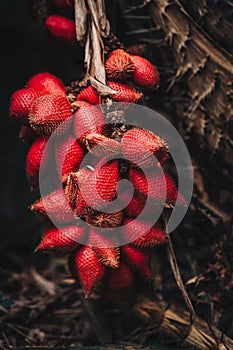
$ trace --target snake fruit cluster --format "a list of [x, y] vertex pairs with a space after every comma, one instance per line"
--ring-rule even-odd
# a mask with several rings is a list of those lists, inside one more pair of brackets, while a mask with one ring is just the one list
[[[27, 158], [26, 168], [29, 185], [33, 189], [39, 185], [40, 176], [46, 173], [47, 166], [55, 160], [55, 169], [57, 169], [57, 179], [54, 183], [54, 190], [31, 205], [31, 210], [49, 222], [49, 226], [35, 251], [69, 255], [70, 269], [74, 277], [81, 281], [86, 298], [90, 295], [100, 280], [109, 287], [119, 292], [128, 288], [136, 278], [152, 279], [150, 261], [154, 246], [167, 242], [167, 236], [158, 222], [150, 228], [148, 220], [155, 206], [162, 201], [165, 192], [166, 204], [185, 203], [169, 174], [165, 173], [165, 183], [158, 173], [154, 172], [151, 164], [156, 160], [158, 166], [162, 167], [169, 155], [167, 144], [162, 138], [146, 130], [135, 127], [127, 128], [120, 139], [112, 139], [112, 130], [105, 128], [106, 120], [102, 108], [98, 105], [104, 101], [91, 85], [83, 89], [78, 95], [75, 102], [75, 111], [72, 116], [74, 102], [69, 100], [62, 82], [51, 73], [39, 73], [30, 79], [26, 87], [15, 92], [12, 96], [10, 108], [10, 116], [23, 124], [19, 135], [31, 144]], [[144, 95], [127, 84], [131, 81], [137, 86], [153, 90], [158, 85], [158, 72], [150, 62], [139, 56], [130, 55], [122, 50], [114, 50], [106, 60], [107, 83], [116, 93], [109, 96], [114, 102], [139, 103]], [[122, 227], [121, 233], [129, 243], [124, 245], [111, 244], [104, 230]], [[55, 35], [63, 35], [73, 28], [50, 19], [46, 21]], [[128, 204], [129, 193], [125, 191], [118, 193], [118, 183], [123, 177], [130, 181], [134, 187], [134, 195]], [[126, 207], [116, 212], [108, 212], [112, 202], [118, 198]], [[56, 134], [56, 148], [46, 147], [51, 134]], [[121, 166], [121, 157], [127, 163], [128, 171], [122, 175]], [[87, 154], [91, 154], [91, 164], [86, 165], [84, 161]], [[150, 170], [149, 180], [140, 167]], [[148, 180], [152, 186], [152, 191], [148, 192]], [[109, 155], [113, 155], [115, 159], [105, 160]], [[143, 210], [148, 200], [151, 206]], [[98, 144], [98, 152], [93, 151]], [[140, 219], [136, 217], [141, 214]]]

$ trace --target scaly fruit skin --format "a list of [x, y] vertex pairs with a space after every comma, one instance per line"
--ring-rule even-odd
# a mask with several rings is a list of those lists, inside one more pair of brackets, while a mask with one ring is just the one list
[[146, 59], [140, 56], [131, 56], [131, 59], [133, 63], [134, 67], [133, 80], [136, 84], [145, 88], [151, 89], [155, 89], [158, 84], [159, 80], [159, 74], [155, 67]]
[[112, 94], [111, 96], [113, 99], [114, 100], [118, 102], [133, 103], [137, 103], [141, 101], [143, 97], [143, 94], [138, 92], [132, 88], [125, 84], [120, 83], [112, 81], [109, 81], [107, 84], [110, 88], [118, 92], [118, 94]]
[[[101, 158], [109, 156], [113, 156], [120, 155], [121, 153], [121, 144], [115, 140], [107, 137], [103, 135], [95, 133], [91, 133], [86, 136], [86, 149], [96, 157]], [[94, 147], [97, 146], [99, 147]]]
[[122, 262], [120, 262], [118, 269], [110, 270], [108, 274], [107, 279], [108, 286], [112, 289], [117, 290], [115, 291], [121, 292], [129, 288], [133, 281], [133, 275], [129, 268]]
[[43, 72], [35, 75], [29, 80], [27, 85], [28, 87], [36, 89], [40, 91], [44, 94], [51, 94], [55, 93], [60, 94], [64, 94], [65, 96], [65, 87], [61, 80], [59, 78], [52, 74], [47, 72]]
[[[29, 184], [32, 189], [39, 185], [39, 170], [44, 171], [48, 162], [48, 154], [43, 155], [46, 146], [48, 138], [46, 137], [41, 137], [34, 142], [29, 151], [27, 157], [26, 170]], [[43, 161], [41, 164], [42, 157], [43, 156]]]
[[134, 66], [131, 58], [129, 54], [123, 50], [121, 49], [117, 49], [112, 52], [109, 56], [105, 63], [106, 72], [109, 79], [117, 80], [119, 79], [120, 80], [128, 78], [132, 76], [134, 71]]
[[147, 168], [154, 167], [158, 160], [161, 165], [167, 160], [168, 156], [168, 149], [166, 144], [164, 140], [158, 136], [154, 135], [151, 131], [135, 128], [126, 132], [123, 136], [121, 141], [122, 151], [126, 159], [128, 159], [133, 162], [140, 167], [145, 167]]
[[43, 92], [37, 90], [33, 88], [26, 88], [18, 90], [12, 95], [11, 99], [10, 110], [10, 114], [14, 119], [18, 120], [25, 125], [29, 126], [28, 114], [29, 116], [30, 109], [37, 98], [43, 95]]
[[150, 255], [148, 250], [144, 250], [133, 247], [129, 245], [126, 245], [121, 248], [122, 257], [125, 263], [133, 270], [134, 270], [138, 271], [141, 275], [146, 277], [147, 279], [151, 279], [152, 275], [150, 267]]
[[[124, 222], [123, 231], [126, 238], [132, 242], [131, 244], [136, 247], [141, 248], [151, 247], [156, 245], [158, 244], [167, 243], [167, 237], [166, 235], [158, 224], [153, 225], [155, 226], [150, 227], [150, 225], [147, 221], [135, 219], [125, 218]], [[132, 226], [128, 226], [129, 222]]]
[[133, 185], [137, 193], [143, 195], [146, 199], [148, 195], [148, 181], [151, 187], [150, 194], [148, 200], [153, 199], [155, 200], [154, 204], [156, 204], [156, 201], [162, 201], [165, 197], [166, 203], [173, 205], [177, 202], [179, 204], [185, 204], [185, 199], [180, 195], [174, 182], [171, 178], [167, 173], [159, 174], [153, 173], [146, 178], [143, 172], [139, 169], [130, 168], [129, 173], [129, 179]]
[[47, 219], [49, 218], [51, 220], [56, 224], [56, 223], [63, 224], [69, 224], [74, 222], [74, 218], [73, 211], [68, 200], [63, 191], [64, 190], [58, 190], [51, 193], [46, 196], [41, 198], [32, 205], [31, 205], [30, 209], [36, 214], [38, 214], [42, 216]]
[[68, 226], [61, 229], [54, 227], [48, 229], [44, 234], [40, 243], [35, 250], [36, 252], [40, 251], [41, 252], [48, 252], [58, 254], [68, 254], [78, 249], [80, 245], [79, 241], [85, 233], [85, 228], [76, 226]]
[[75, 112], [74, 117], [74, 131], [75, 135], [80, 141], [81, 142], [85, 144], [85, 138], [89, 133], [93, 133], [102, 134], [102, 133], [104, 129], [105, 122], [104, 117], [102, 113], [99, 109], [92, 105], [84, 101], [77, 101], [78, 110]]
[[104, 275], [106, 268], [99, 260], [92, 247], [88, 246], [84, 246], [75, 254], [71, 255], [70, 262], [71, 271], [74, 276], [75, 277], [80, 279], [85, 293], [85, 299], [90, 295], [97, 283], [101, 280]]
[[92, 247], [101, 263], [107, 266], [112, 268], [116, 268], [119, 266], [120, 248], [117, 248], [111, 247], [111, 241], [107, 240], [107, 238], [103, 235], [95, 230], [95, 229], [91, 227], [90, 229], [89, 236], [89, 243]]
[[19, 137], [21, 139], [25, 142], [31, 145], [38, 137], [38, 134], [29, 126], [23, 125], [20, 130]]
[[56, 15], [51, 15], [53, 16], [50, 16], [46, 19], [45, 24], [48, 29], [52, 35], [60, 39], [63, 39], [73, 44], [75, 43], [76, 33], [75, 25], [74, 21], [71, 20], [65, 17]]
[[79, 186], [80, 192], [87, 203], [88, 206], [93, 207], [93, 209], [99, 210], [107, 205], [117, 197], [117, 185], [120, 179], [119, 175], [118, 166], [118, 162], [114, 160], [101, 166], [96, 168], [92, 173], [88, 179], [88, 181], [80, 181]]
[[144, 195], [143, 195], [140, 193], [134, 193], [134, 194], [130, 202], [129, 201], [129, 196], [127, 192], [124, 193], [120, 195], [120, 197], [123, 201], [124, 202], [129, 204], [124, 206], [124, 214], [127, 216], [132, 217], [136, 217], [141, 214], [143, 217], [151, 215], [154, 211], [154, 209], [152, 205], [150, 205], [146, 208], [144, 209], [145, 206], [147, 202], [147, 200]]
[[101, 103], [100, 97], [95, 89], [90, 85], [90, 86], [81, 91], [77, 97], [76, 101], [85, 101], [93, 105], [97, 105]]
[[[40, 135], [44, 135], [49, 136], [55, 131], [59, 134], [64, 133], [68, 129], [71, 124], [71, 117], [72, 115], [70, 105], [68, 99], [64, 95], [58, 94], [46, 94], [35, 101], [30, 110], [29, 119], [31, 127]], [[56, 130], [57, 127], [62, 123], [62, 126]]]
[[75, 137], [71, 136], [66, 136], [61, 142], [55, 150], [56, 162], [58, 172], [61, 176], [62, 180], [62, 182], [66, 181], [67, 177], [68, 177], [69, 173], [73, 172], [78, 171], [80, 165], [85, 155], [85, 151], [83, 147], [76, 141]]

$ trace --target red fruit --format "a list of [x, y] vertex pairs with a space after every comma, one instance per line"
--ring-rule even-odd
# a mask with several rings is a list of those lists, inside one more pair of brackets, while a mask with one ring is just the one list
[[102, 134], [104, 128], [105, 120], [104, 122], [104, 117], [101, 111], [97, 108], [84, 101], [77, 101], [77, 106], [80, 108], [75, 112], [74, 119], [74, 131], [77, 138], [83, 143], [85, 143], [85, 138], [89, 133], [93, 133]]
[[88, 179], [89, 175], [93, 172], [87, 168], [83, 168], [76, 172], [77, 173], [72, 172], [68, 175], [66, 183], [65, 192], [65, 193], [67, 196], [67, 197], [74, 208], [76, 207], [79, 190], [79, 181], [88, 181]]
[[100, 97], [95, 89], [90, 85], [90, 86], [81, 91], [77, 97], [77, 101], [85, 101], [93, 105], [97, 105], [100, 104]]
[[92, 228], [90, 230], [89, 239], [89, 243], [93, 248], [97, 256], [101, 262], [103, 264], [112, 268], [117, 268], [119, 265], [119, 261], [120, 249], [118, 248], [111, 247], [110, 244], [111, 242], [107, 240], [104, 236]]
[[66, 39], [64, 40], [70, 43], [73, 44], [75, 43], [76, 35], [76, 31], [75, 22], [65, 17], [56, 15], [51, 15], [53, 16], [50, 16], [46, 19], [45, 24], [51, 34], [56, 37], [60, 39]]
[[155, 135], [147, 130], [138, 129], [137, 127], [126, 132], [123, 136], [121, 141], [122, 151], [126, 159], [128, 159], [133, 162], [138, 166], [145, 167], [154, 167], [157, 161], [158, 160], [162, 165], [168, 157], [168, 149], [166, 144], [164, 140], [158, 136]]
[[49, 218], [54, 222], [65, 224], [74, 222], [74, 219], [73, 212], [70, 205], [68, 200], [67, 200], [63, 190], [57, 190], [42, 198], [41, 198], [32, 205], [31, 205], [30, 209], [37, 214], [41, 215], [46, 218]]
[[79, 239], [85, 234], [85, 228], [76, 226], [68, 226], [64, 227], [60, 230], [54, 226], [46, 231], [42, 238], [42, 240], [35, 250], [35, 252], [41, 251], [46, 252], [50, 252], [60, 254], [66, 254], [70, 253], [80, 247]]
[[[86, 149], [96, 157], [100, 157], [101, 158], [109, 156], [115, 156], [120, 154], [121, 152], [121, 144], [118, 142], [112, 139], [100, 134], [95, 133], [91, 133], [86, 136]], [[97, 146], [99, 147], [94, 147]]]
[[[124, 212], [127, 216], [136, 217], [141, 213], [146, 203], [146, 199], [142, 195], [134, 193], [133, 197], [128, 205], [125, 207]], [[127, 192], [124, 193], [120, 195], [120, 197], [124, 201], [128, 203], [129, 199], [129, 196]]]
[[140, 102], [142, 100], [143, 94], [138, 92], [132, 88], [125, 84], [120, 83], [111, 81], [110, 80], [107, 84], [110, 88], [118, 92], [118, 94], [112, 94], [111, 96], [113, 99], [114, 100], [119, 102], [134, 103]]
[[134, 270], [138, 271], [141, 275], [145, 276], [147, 279], [151, 279], [152, 277], [150, 266], [150, 256], [148, 252], [149, 251], [142, 251], [142, 249], [138, 249], [134, 247], [128, 246], [130, 245], [126, 245], [121, 247], [121, 255], [124, 261], [127, 265]]
[[[167, 204], [174, 205], [177, 199], [178, 204], [184, 204], [185, 202], [184, 198], [180, 195], [174, 182], [168, 174], [164, 172], [164, 174], [156, 174], [157, 173], [152, 174], [147, 178], [141, 170], [132, 168], [129, 171], [129, 179], [132, 183], [136, 191], [147, 197], [148, 193], [148, 182], [151, 184], [152, 190], [150, 193], [150, 198], [157, 200], [163, 200], [165, 196]], [[163, 176], [165, 177], [165, 183]]]
[[43, 95], [43, 93], [33, 88], [25, 88], [23, 89], [18, 90], [12, 95], [11, 99], [10, 110], [10, 115], [25, 125], [29, 125], [28, 114], [29, 116], [30, 109], [37, 98]]
[[91, 293], [96, 285], [102, 278], [105, 272], [106, 268], [99, 260], [94, 251], [92, 247], [88, 246], [83, 246], [78, 252], [71, 256], [70, 263], [71, 271], [76, 278], [80, 278], [85, 294], [85, 298], [88, 298]]
[[129, 268], [123, 263], [121, 262], [118, 268], [110, 271], [108, 275], [107, 282], [110, 288], [120, 292], [126, 289], [132, 284], [133, 280], [133, 275]]
[[105, 164], [100, 167], [95, 169], [88, 179], [88, 181], [84, 181], [80, 182], [79, 186], [80, 192], [88, 205], [92, 207], [99, 206], [94, 209], [98, 209], [98, 210], [110, 202], [114, 200], [117, 196], [117, 185], [120, 179], [118, 169], [118, 162], [114, 160], [114, 161]]
[[[40, 169], [43, 173], [48, 163], [48, 156], [47, 154], [43, 155], [43, 153], [45, 149], [47, 141], [47, 137], [41, 137], [34, 142], [29, 151], [27, 157], [27, 161], [26, 168], [28, 180], [29, 184], [32, 189], [39, 185], [39, 173]], [[41, 165], [42, 155], [43, 157], [43, 162]]]
[[[136, 219], [128, 219], [126, 218], [124, 222], [123, 231], [126, 238], [136, 247], [141, 247], [141, 248], [153, 246], [162, 243], [166, 243], [167, 241], [167, 237], [166, 235], [158, 224], [155, 224], [151, 229], [149, 224], [145, 221], [140, 220]], [[132, 225], [128, 226], [129, 222]]]
[[54, 4], [64, 9], [68, 9], [72, 7], [73, 5], [73, 0], [53, 0]]
[[106, 72], [109, 79], [123, 79], [128, 78], [133, 75], [134, 70], [134, 66], [130, 56], [128, 53], [121, 49], [117, 49], [112, 52], [109, 56], [105, 63]]
[[150, 89], [154, 89], [158, 84], [159, 80], [159, 74], [155, 67], [146, 59], [140, 56], [131, 56], [131, 59], [133, 63], [134, 67], [133, 79], [135, 83], [136, 84], [143, 87]]
[[59, 78], [52, 74], [47, 72], [43, 72], [35, 75], [30, 79], [28, 83], [28, 87], [33, 88], [39, 90], [45, 94], [64, 94], [65, 96], [65, 87]]
[[[56, 132], [60, 134], [66, 131], [69, 127], [71, 123], [71, 110], [70, 105], [68, 100], [65, 96], [58, 94], [46, 94], [36, 100], [30, 110], [29, 119], [31, 127], [39, 134], [50, 136], [62, 122], [66, 121]], [[67, 122], [66, 120], [70, 118]]]
[[23, 125], [20, 130], [19, 137], [25, 142], [29, 144], [31, 144], [38, 138], [38, 134], [29, 126]]
[[67, 178], [69, 174], [70, 173], [78, 170], [81, 163], [85, 154], [85, 152], [83, 148], [76, 140], [73, 136], [68, 136], [57, 146], [55, 151], [57, 167], [59, 174], [61, 174], [62, 178], [62, 182], [66, 181]]

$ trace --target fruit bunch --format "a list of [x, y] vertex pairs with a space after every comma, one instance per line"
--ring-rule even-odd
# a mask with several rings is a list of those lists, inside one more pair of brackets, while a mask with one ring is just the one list
[[[97, 283], [103, 278], [107, 286], [120, 292], [128, 288], [139, 274], [146, 279], [151, 279], [150, 259], [155, 245], [168, 242], [161, 224], [157, 223], [151, 227], [148, 220], [157, 205], [162, 202], [165, 194], [167, 204], [173, 206], [177, 200], [181, 205], [184, 201], [171, 178], [165, 171], [163, 178], [153, 165], [156, 159], [157, 168], [161, 168], [169, 156], [168, 147], [163, 139], [149, 131], [125, 124], [122, 130], [122, 119], [110, 125], [106, 122], [106, 116], [104, 112], [106, 97], [102, 98], [94, 88], [90, 85], [77, 94], [75, 101], [71, 100], [62, 82], [55, 76], [49, 73], [39, 73], [30, 79], [26, 88], [16, 91], [12, 96], [9, 115], [23, 124], [20, 134], [22, 138], [31, 144], [28, 154], [26, 168], [29, 185], [33, 189], [39, 185], [39, 179], [48, 173], [48, 168], [55, 159], [56, 178], [52, 191], [38, 200], [30, 207], [32, 211], [48, 221], [48, 227], [35, 251], [69, 255], [69, 264], [72, 274], [81, 281], [86, 297], [90, 295]], [[155, 89], [158, 83], [158, 72], [148, 60], [139, 56], [131, 55], [118, 48], [110, 54], [106, 61], [107, 84], [114, 92], [108, 96], [109, 101], [122, 102], [122, 110], [113, 111], [123, 116], [127, 103], [139, 103], [144, 95], [130, 86], [128, 82], [147, 89]], [[133, 197], [128, 204], [129, 195], [127, 191], [118, 192], [117, 184], [122, 179], [128, 179], [134, 187]], [[114, 243], [105, 232], [120, 227], [122, 237], [114, 237]], [[123, 209], [114, 212], [108, 210], [117, 198], [125, 205]], [[47, 147], [51, 135], [56, 137], [55, 147]], [[87, 164], [85, 164], [86, 155], [92, 155]], [[122, 132], [115, 138], [115, 131], [120, 129]], [[147, 169], [150, 175], [146, 176], [142, 169]], [[152, 191], [148, 192], [148, 183], [151, 184]], [[121, 241], [130, 243], [121, 245]], [[147, 201], [150, 205], [146, 206]]]

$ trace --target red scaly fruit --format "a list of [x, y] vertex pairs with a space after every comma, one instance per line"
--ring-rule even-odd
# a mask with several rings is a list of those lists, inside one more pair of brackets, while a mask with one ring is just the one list
[[31, 145], [38, 137], [38, 134], [29, 126], [23, 125], [20, 130], [19, 137], [21, 139], [25, 142]]
[[144, 209], [144, 208], [146, 204], [147, 200], [142, 194], [138, 193], [134, 193], [134, 194], [131, 201], [129, 202], [129, 196], [127, 192], [122, 194], [121, 193], [120, 197], [123, 201], [123, 202], [130, 203], [125, 207], [124, 211], [125, 215], [131, 217], [136, 217], [141, 214], [144, 217], [152, 214], [154, 210], [153, 206], [152, 205], [148, 206], [149, 207]]
[[159, 74], [155, 67], [146, 59], [140, 56], [131, 56], [131, 59], [133, 63], [134, 67], [133, 79], [134, 83], [145, 88], [152, 89], [156, 88], [159, 82]]
[[68, 224], [74, 222], [74, 217], [73, 212], [71, 206], [64, 193], [63, 190], [57, 190], [44, 197], [41, 198], [32, 205], [31, 204], [30, 209], [36, 214], [38, 214], [42, 216], [47, 219], [48, 218], [54, 222], [56, 222], [64, 224]]
[[121, 141], [122, 151], [126, 159], [130, 160], [140, 167], [154, 167], [157, 159], [161, 165], [165, 162], [168, 157], [168, 148], [164, 140], [160, 137], [147, 130], [136, 128], [127, 131], [123, 136]]
[[118, 166], [118, 162], [115, 160], [110, 162], [106, 163], [100, 167], [97, 167], [90, 176], [87, 181], [80, 181], [79, 186], [80, 192], [88, 205], [98, 210], [103, 207], [110, 202], [117, 198], [117, 185], [120, 179], [119, 175]]
[[29, 125], [28, 114], [29, 116], [30, 109], [37, 98], [43, 95], [43, 92], [37, 90], [33, 88], [24, 88], [19, 90], [18, 90], [14, 93], [13, 94], [11, 98], [10, 110], [10, 114], [14, 119], [19, 121], [25, 125]]
[[65, 17], [56, 15], [51, 15], [46, 19], [45, 24], [49, 31], [54, 37], [65, 40], [67, 42], [72, 43], [70, 44], [75, 44], [76, 35], [76, 31], [75, 22]]
[[77, 101], [76, 104], [79, 107], [74, 116], [74, 131], [76, 136], [81, 142], [85, 144], [85, 137], [90, 133], [95, 133], [102, 134], [104, 129], [104, 123], [105, 125], [104, 117], [102, 113], [99, 109], [92, 105], [84, 101]]
[[117, 49], [112, 52], [111, 53], [105, 63], [106, 72], [109, 79], [118, 80], [124, 79], [128, 78], [133, 75], [134, 70], [134, 66], [130, 56], [128, 53], [121, 49]]
[[71, 124], [71, 111], [70, 104], [68, 100], [65, 96], [58, 94], [46, 94], [35, 101], [30, 110], [29, 119], [31, 127], [39, 134], [50, 136], [55, 130], [62, 122], [62, 126], [56, 131], [59, 134], [64, 133], [68, 129]]
[[77, 204], [77, 200], [79, 191], [79, 181], [88, 181], [89, 175], [93, 172], [89, 169], [87, 168], [83, 168], [76, 172], [72, 172], [68, 175], [65, 187], [65, 193], [70, 202], [71, 204], [72, 202], [72, 207], [75, 208]]
[[123, 260], [126, 264], [127, 265], [134, 270], [138, 271], [141, 275], [146, 277], [147, 279], [151, 279], [152, 275], [150, 267], [150, 256], [149, 252], [141, 249], [138, 249], [129, 245], [125, 245], [121, 247], [121, 255]]
[[101, 263], [107, 266], [112, 268], [116, 268], [119, 266], [119, 262], [120, 250], [118, 247], [116, 248], [110, 246], [111, 242], [106, 239], [102, 234], [98, 233], [95, 229], [91, 228], [89, 234], [89, 243], [93, 248], [95, 252]]
[[107, 281], [108, 285], [110, 288], [119, 292], [124, 291], [124, 290], [129, 288], [133, 281], [133, 275], [129, 268], [123, 263], [121, 261], [118, 268], [113, 270], [113, 269], [109, 271], [107, 278]]
[[85, 233], [85, 228], [76, 226], [68, 226], [61, 229], [54, 227], [48, 229], [44, 234], [40, 243], [35, 250], [35, 252], [49, 252], [57, 254], [68, 254], [78, 249], [80, 245], [79, 241]]
[[104, 275], [106, 268], [99, 260], [95, 252], [92, 247], [88, 246], [84, 246], [77, 252], [70, 257], [70, 265], [71, 271], [74, 277], [80, 279], [85, 293], [85, 298], [89, 297], [97, 283], [101, 280]]
[[[158, 224], [156, 224], [152, 227], [150, 227], [150, 224], [143, 220], [125, 218], [124, 222], [123, 231], [126, 238], [132, 242], [131, 244], [136, 247], [143, 248], [150, 247], [159, 244], [163, 243], [167, 243], [167, 237], [166, 235]], [[127, 225], [130, 223], [130, 226]]]
[[[86, 136], [86, 147], [88, 151], [96, 157], [101, 158], [109, 156], [115, 156], [121, 154], [121, 144], [115, 140], [112, 139], [100, 134], [95, 133], [91, 133]], [[99, 147], [94, 147], [97, 146]]]
[[69, 173], [77, 171], [85, 155], [85, 153], [84, 149], [76, 140], [73, 136], [66, 136], [62, 141], [55, 150], [56, 161], [57, 167], [59, 174], [61, 174], [62, 178], [62, 182], [66, 181], [69, 174]]
[[70, 9], [73, 5], [73, 0], [53, 0], [54, 4], [59, 7], [63, 9]]
[[100, 104], [100, 97], [95, 89], [90, 85], [90, 86], [81, 91], [77, 97], [76, 101], [85, 101], [93, 105], [97, 105]]
[[[131, 168], [129, 171], [129, 179], [133, 185], [136, 191], [146, 197], [148, 196], [148, 181], [151, 186], [150, 198], [157, 200], [161, 200], [165, 197], [167, 203], [173, 205], [177, 202], [179, 204], [185, 204], [185, 200], [178, 191], [176, 186], [174, 182], [168, 174], [164, 172], [163, 174], [152, 174], [147, 177], [144, 174], [140, 169]], [[163, 180], [165, 176], [165, 181]]]
[[109, 81], [107, 84], [110, 88], [118, 92], [116, 93], [118, 94], [113, 94], [111, 95], [112, 99], [118, 102], [133, 103], [137, 103], [141, 101], [143, 97], [143, 94], [138, 92], [132, 88], [125, 84], [120, 83], [112, 81]]
[[65, 87], [61, 80], [59, 78], [52, 74], [47, 72], [43, 72], [35, 75], [28, 81], [28, 87], [33, 88], [39, 90], [45, 94], [61, 94], [65, 95]]
[[[31, 188], [32, 189], [39, 185], [39, 170], [44, 171], [48, 163], [48, 154], [43, 154], [47, 143], [48, 138], [46, 137], [41, 137], [34, 141], [28, 153], [27, 158], [26, 169], [28, 181]], [[43, 156], [43, 161], [41, 164], [42, 158]]]

